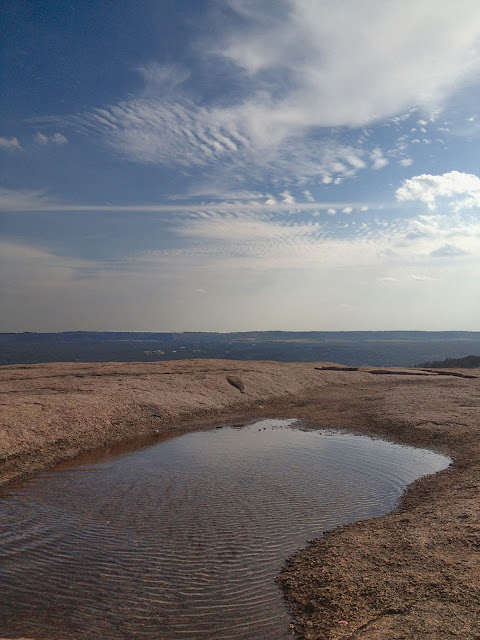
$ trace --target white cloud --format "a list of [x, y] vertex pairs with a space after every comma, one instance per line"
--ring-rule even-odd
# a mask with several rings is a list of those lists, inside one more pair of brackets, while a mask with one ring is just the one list
[[[172, 230], [191, 242], [187, 247], [130, 255], [112, 265], [56, 255], [52, 250], [3, 242], [0, 247], [0, 293], [5, 311], [2, 317], [4, 330], [119, 329], [152, 330], [159, 326], [166, 330], [269, 329], [282, 317], [282, 327], [299, 330], [307, 328], [346, 329], [407, 328], [444, 329], [455, 325], [475, 329], [480, 311], [479, 298], [470, 294], [477, 284], [480, 265], [480, 223], [476, 217], [463, 214], [422, 216], [415, 220], [397, 220], [387, 225], [380, 221], [350, 229], [348, 238], [333, 237], [320, 225], [307, 223], [291, 224], [287, 217], [272, 213], [268, 219], [252, 213], [205, 214], [185, 218]], [[464, 255], [461, 260], [448, 260], [431, 254], [449, 244]], [[347, 316], [337, 311], [346, 300], [355, 313]], [[222, 300], [217, 306], [212, 320], [212, 300]], [[313, 297], [312, 290], [322, 294]]]
[[[284, 216], [273, 215], [268, 219], [250, 213], [238, 214], [206, 214], [187, 219], [175, 229], [178, 234], [192, 239], [196, 243], [183, 249], [156, 252], [138, 257], [139, 261], [166, 266], [173, 261], [198, 260], [215, 267], [219, 273], [268, 273], [272, 283], [289, 271], [301, 271], [307, 282], [312, 286], [316, 279], [342, 277], [334, 270], [345, 269], [353, 280], [360, 279], [355, 286], [361, 286], [360, 269], [371, 269], [370, 282], [385, 278], [386, 282], [395, 280], [408, 288], [408, 280], [450, 282], [446, 287], [455, 298], [455, 278], [473, 283], [480, 267], [480, 222], [474, 218], [470, 219], [460, 216], [422, 216], [414, 220], [397, 220], [388, 225], [379, 220], [354, 227], [350, 225], [348, 237], [342, 238], [328, 231], [328, 226], [309, 223], [292, 223]], [[401, 318], [403, 312], [397, 301], [391, 300]], [[464, 260], [438, 260], [452, 256], [463, 256]], [[438, 305], [445, 294], [438, 289]], [[431, 321], [432, 309], [424, 309]]]
[[49, 137], [45, 135], [40, 132], [37, 132], [34, 136], [34, 141], [38, 144], [44, 146], [46, 146], [49, 142]]
[[[0, 241], [0, 288], [5, 292], [13, 292], [20, 297], [26, 294], [31, 295], [39, 286], [44, 290], [52, 290], [60, 288], [68, 288], [74, 280], [80, 278], [83, 273], [90, 273], [99, 269], [101, 265], [95, 261], [59, 256], [45, 249], [34, 246], [5, 241]], [[37, 292], [36, 296], [41, 298], [41, 292]], [[16, 291], [20, 285], [20, 291]]]
[[413, 162], [412, 158], [408, 157], [407, 158], [403, 158], [399, 160], [399, 164], [404, 167], [412, 166]]
[[[480, 178], [473, 174], [468, 174], [456, 171], [452, 171], [441, 175], [422, 174], [404, 181], [401, 187], [396, 190], [396, 199], [402, 202], [416, 200], [426, 203], [429, 209], [435, 210], [437, 198], [448, 198], [450, 206], [455, 210], [480, 206]], [[465, 196], [460, 198], [457, 196]]]
[[[2, 301], [2, 330], [13, 331], [56, 331], [82, 329], [118, 328], [120, 323], [137, 328], [145, 322], [136, 314], [131, 314], [131, 307], [144, 303], [150, 317], [155, 317], [159, 289], [162, 285], [162, 269], [158, 269], [152, 278], [148, 272], [136, 273], [136, 265], [124, 264], [113, 269], [107, 264], [59, 255], [50, 250], [6, 241], [0, 241], [0, 297]], [[132, 304], [125, 305], [127, 298]], [[156, 300], [155, 305], [148, 300]]]
[[331, 215], [335, 215], [337, 212], [338, 211], [334, 208], [328, 208], [327, 211], [328, 214]]
[[76, 117], [69, 120], [81, 130], [98, 133], [102, 136], [105, 143], [114, 150], [130, 159], [147, 164], [177, 164], [187, 166], [204, 166], [225, 156], [235, 155], [239, 150], [246, 151], [250, 142], [237, 127], [232, 113], [227, 110], [198, 107], [185, 98], [177, 102], [151, 98], [132, 98], [117, 105], [94, 111], [84, 116]]
[[376, 0], [337, 2], [329, 0], [320, 3], [309, 0], [286, 1], [280, 14], [270, 13], [269, 20], [265, 19], [265, 6], [245, 0], [236, 0], [229, 4], [246, 18], [247, 26], [227, 33], [223, 41], [215, 50], [218, 54], [228, 58], [256, 79], [263, 80], [263, 85], [268, 87], [269, 75], [275, 73], [291, 79], [290, 87], [281, 100], [275, 102], [257, 98], [250, 101], [257, 121], [272, 121], [279, 126], [317, 126], [360, 125], [394, 115], [418, 104], [430, 105], [441, 100], [463, 80], [475, 73], [479, 69], [478, 40], [480, 33], [480, 6], [472, 0], [437, 2], [433, 0], [425, 0], [420, 11], [415, 0], [405, 0], [401, 6]]
[[[50, 197], [43, 190], [19, 190], [0, 188], [0, 211], [14, 212], [27, 211], [47, 212], [52, 211], [75, 212], [92, 212], [105, 211], [113, 213], [118, 212], [139, 212], [155, 214], [164, 214], [166, 218], [171, 219], [172, 214], [183, 216], [191, 214], [208, 216], [212, 214], [230, 214], [234, 215], [241, 211], [255, 215], [271, 216], [272, 212], [287, 214], [291, 213], [293, 202], [295, 212], [316, 213], [320, 210], [326, 210], [333, 206], [343, 207], [352, 205], [347, 202], [334, 202], [330, 201], [318, 202], [297, 202], [289, 192], [280, 203], [272, 195], [255, 192], [231, 192], [219, 191], [216, 198], [214, 194], [210, 193], [211, 200], [199, 204], [196, 198], [182, 197], [172, 198], [172, 202], [156, 204], [138, 204], [120, 205], [109, 203], [88, 204], [63, 202]], [[227, 196], [229, 200], [220, 200], [219, 195]], [[198, 213], [203, 210], [204, 214]]]
[[435, 278], [430, 276], [424, 275], [413, 275], [411, 276], [414, 281], [423, 282], [433, 281], [437, 279]]
[[433, 142], [431, 141], [433, 140], [424, 138], [422, 139], [414, 138], [416, 139], [412, 139], [411, 142], [413, 144], [422, 144], [429, 145]]
[[294, 204], [295, 202], [295, 200], [288, 190], [286, 190], [280, 194], [282, 197], [282, 201], [287, 204]]
[[152, 61], [136, 68], [141, 75], [144, 81], [144, 94], [147, 96], [152, 96], [160, 94], [163, 97], [175, 91], [177, 87], [187, 80], [190, 76], [190, 72], [184, 68], [176, 65], [164, 65], [160, 64], [155, 61]]
[[62, 134], [57, 132], [52, 135], [50, 139], [51, 143], [58, 145], [62, 145], [67, 143], [68, 139]]
[[[194, 97], [199, 85], [187, 86], [188, 74], [184, 69], [151, 63], [139, 68], [145, 85], [138, 95], [80, 116], [63, 119], [82, 131], [99, 135], [106, 146], [129, 160], [142, 163], [211, 168], [237, 182], [248, 174], [260, 180], [266, 175], [339, 184], [365, 168], [369, 153], [365, 136], [354, 145], [342, 145], [326, 136], [326, 127], [360, 126], [390, 118], [400, 123], [421, 107], [431, 112], [479, 70], [480, 5], [472, 0], [438, 2], [425, 0], [420, 11], [415, 0], [404, 0], [401, 5], [372, 0], [338, 2], [332, 1], [288, 0], [270, 5], [243, 0], [229, 0], [229, 9], [242, 15], [240, 21], [225, 13], [215, 32], [215, 42], [202, 41], [196, 45], [200, 63], [207, 62], [210, 73], [218, 64], [225, 73], [225, 60], [235, 91], [218, 92], [213, 103], [203, 96]], [[374, 147], [371, 160], [374, 170], [386, 167], [388, 159]]]
[[202, 185], [197, 184], [193, 187], [187, 188], [182, 193], [172, 194], [168, 196], [168, 200], [177, 201], [191, 200], [194, 198], [207, 198], [212, 201], [256, 201], [260, 202], [266, 197], [272, 197], [271, 194], [258, 191], [252, 191], [245, 189], [233, 190], [229, 189], [226, 185], [207, 182]]
[[388, 159], [384, 157], [382, 150], [377, 147], [372, 150], [370, 154], [370, 158], [372, 162], [372, 167], [375, 171], [383, 168], [389, 164]]
[[351, 207], [346, 207], [342, 209], [342, 213], [347, 214], [351, 214], [353, 212], [353, 208]]
[[381, 158], [376, 158], [373, 163], [372, 168], [375, 170], [381, 169], [388, 165], [389, 163], [388, 159], [384, 157], [379, 157]]
[[249, 213], [242, 213], [228, 214], [214, 213], [208, 214], [204, 213], [192, 216], [180, 226], [176, 230], [179, 235], [196, 238], [201, 238], [211, 240], [220, 240], [240, 242], [264, 240], [277, 242], [291, 240], [292, 238], [309, 237], [313, 235], [320, 229], [320, 225], [316, 223], [290, 224], [284, 220], [270, 219]]
[[433, 257], [441, 257], [441, 258], [445, 257], [447, 258], [467, 255], [467, 252], [462, 249], [452, 244], [448, 243], [432, 251], [430, 254]]
[[34, 136], [35, 143], [41, 146], [46, 146], [50, 144], [58, 145], [62, 145], [68, 143], [68, 139], [60, 133], [55, 133], [51, 136], [48, 136], [38, 131]]
[[407, 112], [392, 118], [390, 120], [394, 125], [398, 126], [402, 125], [405, 121], [409, 119], [416, 110], [416, 109], [417, 108], [413, 107], [412, 108], [407, 111]]
[[215, 108], [198, 107], [185, 97], [178, 96], [177, 102], [148, 98], [132, 98], [116, 105], [64, 120], [83, 132], [99, 136], [108, 147], [128, 160], [145, 164], [176, 165], [203, 170], [208, 167], [209, 175], [226, 184], [241, 184], [241, 179], [247, 175], [258, 181], [265, 177], [279, 179], [295, 177], [306, 182], [320, 178], [324, 184], [332, 183], [339, 184], [342, 179], [354, 177], [366, 165], [361, 148], [339, 142], [331, 138], [312, 141], [299, 129], [286, 137], [268, 134], [266, 125], [253, 135], [241, 106], [226, 108]]
[[42, 190], [13, 190], [0, 187], [0, 211], [29, 211], [44, 210], [56, 205]]
[[16, 151], [23, 150], [17, 138], [15, 137], [8, 138], [4, 137], [0, 137], [0, 149], [7, 151]]

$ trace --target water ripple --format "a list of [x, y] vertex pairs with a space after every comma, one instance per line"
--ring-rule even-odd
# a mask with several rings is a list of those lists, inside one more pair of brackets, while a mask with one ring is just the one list
[[64, 466], [5, 491], [0, 498], [0, 632], [5, 635], [23, 635], [43, 640], [59, 637], [66, 639], [205, 640], [249, 639], [280, 640], [287, 638], [289, 619], [274, 580], [288, 554], [325, 530], [352, 521], [378, 515], [392, 508], [407, 484], [422, 475], [448, 466], [448, 459], [432, 453], [357, 436], [330, 432], [304, 431], [294, 428], [294, 421], [267, 420], [242, 429], [233, 428], [193, 433], [120, 455], [95, 456], [95, 465], [84, 456], [75, 466]]

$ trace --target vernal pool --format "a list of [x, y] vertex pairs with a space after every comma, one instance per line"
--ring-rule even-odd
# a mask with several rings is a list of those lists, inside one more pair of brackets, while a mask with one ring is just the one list
[[288, 637], [289, 617], [275, 579], [288, 555], [324, 531], [346, 523], [383, 514], [393, 508], [407, 485], [419, 477], [448, 467], [450, 460], [435, 453], [344, 433], [297, 429], [295, 420], [265, 420], [249, 426], [193, 432], [133, 450], [106, 451], [63, 465], [3, 491], [0, 497], [0, 636], [23, 636], [36, 639], [131, 640], [244, 639], [280, 640]]

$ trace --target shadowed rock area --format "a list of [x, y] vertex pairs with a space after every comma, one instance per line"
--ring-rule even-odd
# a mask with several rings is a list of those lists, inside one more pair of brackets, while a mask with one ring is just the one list
[[313, 542], [288, 560], [279, 580], [293, 615], [292, 627], [299, 638], [312, 639], [368, 638], [373, 639], [422, 638], [444, 640], [448, 638], [479, 639], [478, 614], [480, 607], [480, 529], [479, 522], [480, 454], [480, 371], [423, 372], [389, 368], [380, 376], [381, 369], [365, 367], [354, 370], [330, 363], [241, 362], [221, 360], [193, 360], [180, 362], [87, 364], [65, 363], [1, 367], [0, 480], [3, 484], [84, 451], [143, 434], [191, 429], [226, 421], [264, 417], [302, 418], [306, 427], [345, 429], [438, 450], [451, 456], [455, 463], [447, 470], [413, 484], [398, 509], [384, 517], [340, 528]]

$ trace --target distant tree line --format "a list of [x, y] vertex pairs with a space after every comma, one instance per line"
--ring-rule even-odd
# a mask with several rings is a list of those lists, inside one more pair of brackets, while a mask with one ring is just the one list
[[464, 357], [455, 359], [451, 358], [440, 361], [422, 363], [417, 367], [426, 368], [480, 368], [480, 356], [472, 355]]

